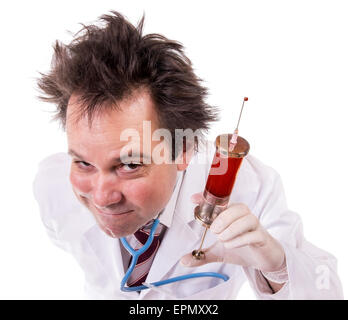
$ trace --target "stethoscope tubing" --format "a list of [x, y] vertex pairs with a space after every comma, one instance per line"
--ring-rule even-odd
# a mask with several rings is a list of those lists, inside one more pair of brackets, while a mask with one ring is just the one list
[[[128, 269], [126, 273], [121, 282], [121, 290], [127, 292], [135, 291], [139, 291], [152, 288], [144, 285], [132, 287], [126, 287], [127, 281], [134, 269], [138, 260], [139, 256], [143, 253], [149, 248], [153, 241], [155, 231], [159, 223], [158, 217], [154, 222], [151, 228], [150, 234], [145, 244], [139, 250], [135, 250], [130, 246], [125, 237], [120, 238], [122, 244], [132, 257], [132, 260]], [[202, 272], [200, 273], [194, 273], [175, 277], [168, 279], [154, 282], [149, 285], [154, 286], [161, 286], [166, 284], [189, 279], [201, 277], [215, 277], [223, 280], [228, 282], [229, 276], [213, 272]]]

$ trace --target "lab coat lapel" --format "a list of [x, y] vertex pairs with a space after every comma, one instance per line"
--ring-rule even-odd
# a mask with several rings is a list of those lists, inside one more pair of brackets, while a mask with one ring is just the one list
[[103, 272], [105, 277], [110, 281], [108, 285], [116, 286], [117, 291], [124, 274], [124, 270], [119, 241], [107, 235], [96, 225], [85, 233], [84, 236], [89, 246], [92, 250], [94, 254], [94, 258], [92, 258], [99, 269]]

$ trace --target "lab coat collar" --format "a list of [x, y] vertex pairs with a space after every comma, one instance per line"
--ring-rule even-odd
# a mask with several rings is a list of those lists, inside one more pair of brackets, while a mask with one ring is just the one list
[[[69, 223], [64, 224], [64, 228], [58, 232], [61, 239], [65, 239], [72, 243], [76, 239], [80, 239], [81, 235], [83, 237], [87, 232], [96, 226], [96, 222], [93, 215], [85, 206], [80, 203], [72, 191], [68, 195], [71, 196], [71, 200], [72, 206], [63, 213], [65, 213], [64, 218], [69, 217]], [[70, 184], [69, 183], [69, 187], [72, 188]]]
[[177, 173], [176, 182], [172, 195], [170, 199], [165, 208], [161, 214], [159, 218], [161, 224], [165, 225], [168, 228], [170, 228], [172, 224], [174, 211], [177, 199], [181, 184], [183, 176], [183, 171], [178, 171]]

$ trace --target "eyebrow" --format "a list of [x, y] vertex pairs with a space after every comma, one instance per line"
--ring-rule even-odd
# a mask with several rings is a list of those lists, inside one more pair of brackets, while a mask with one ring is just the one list
[[[141, 152], [133, 152], [131, 156], [128, 157], [131, 158], [135, 158], [135, 157], [144, 159], [151, 160], [151, 159], [152, 158], [147, 155], [145, 155]], [[81, 159], [84, 159], [84, 157], [80, 155], [75, 151], [71, 149], [69, 149], [68, 152], [69, 155], [74, 156]], [[111, 160], [118, 163], [122, 162], [121, 161], [121, 158], [115, 158]]]

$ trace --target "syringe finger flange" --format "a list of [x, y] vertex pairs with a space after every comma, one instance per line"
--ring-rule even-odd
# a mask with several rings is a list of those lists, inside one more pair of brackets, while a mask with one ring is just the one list
[[205, 259], [205, 255], [204, 251], [200, 250], [193, 250], [192, 252], [192, 256], [197, 260], [201, 260]]

